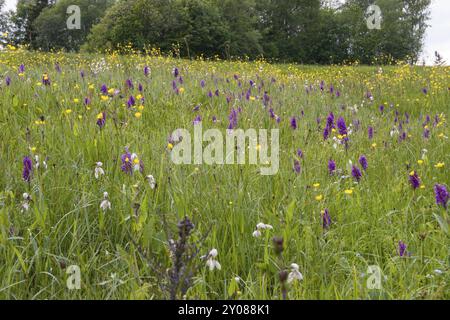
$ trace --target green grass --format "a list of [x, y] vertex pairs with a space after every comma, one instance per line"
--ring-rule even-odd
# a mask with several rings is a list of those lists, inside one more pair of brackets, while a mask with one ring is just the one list
[[[436, 205], [433, 189], [435, 183], [450, 185], [450, 153], [448, 124], [450, 69], [397, 66], [378, 67], [350, 66], [319, 67], [288, 65], [271, 65], [261, 62], [188, 61], [162, 57], [122, 56], [90, 56], [63, 54], [40, 54], [18, 51], [0, 53], [0, 76], [12, 78], [10, 87], [2, 83], [0, 89], [0, 299], [168, 299], [168, 292], [164, 289], [166, 270], [172, 267], [168, 244], [168, 234], [177, 238], [177, 222], [187, 215], [196, 225], [190, 240], [199, 244], [200, 254], [190, 263], [198, 267], [186, 295], [187, 299], [282, 299], [278, 272], [296, 262], [305, 278], [289, 287], [288, 299], [449, 299], [449, 256], [448, 211]], [[225, 132], [231, 107], [242, 107], [238, 123], [239, 128], [280, 129], [280, 171], [274, 176], [261, 176], [256, 165], [173, 165], [167, 147], [169, 135], [177, 128], [193, 129], [192, 121], [198, 113], [202, 116], [203, 129], [218, 128]], [[353, 130], [347, 151], [341, 145], [335, 150], [332, 139], [323, 142], [322, 133], [328, 112], [344, 117], [348, 125], [355, 120], [360, 120], [360, 130]], [[356, 165], [361, 154], [366, 155], [370, 166], [360, 182], [328, 175], [327, 164], [331, 157], [345, 176], [349, 159]], [[122, 172], [120, 157], [126, 145], [139, 156], [146, 170], [130, 176]], [[36, 169], [29, 184], [22, 179], [22, 158], [27, 155], [47, 158], [48, 167]], [[137, 95], [138, 82], [143, 84], [145, 101], [141, 119], [125, 106], [129, 95]], [[366, 285], [368, 265], [379, 265], [384, 275], [381, 290], [369, 290]], [[67, 290], [66, 267], [77, 264], [81, 269], [81, 290]], [[389, 134], [394, 125], [395, 109], [401, 122], [408, 112], [410, 121], [402, 125], [409, 136], [404, 142]], [[210, 271], [199, 257], [207, 253], [216, 247], [222, 269]], [[184, 94], [173, 94], [171, 70], [177, 66], [184, 80]], [[265, 90], [271, 96], [273, 110], [282, 120], [277, 125], [259, 99]], [[124, 94], [104, 102], [100, 98], [100, 87], [104, 83]], [[281, 258], [273, 254], [272, 239], [275, 235], [284, 237], [284, 251]], [[411, 170], [417, 171], [425, 188], [413, 191], [408, 179]], [[293, 172], [293, 161], [299, 148], [304, 152], [301, 174]], [[264, 231], [261, 238], [251, 237], [258, 222], [270, 224], [274, 229]], [[113, 210], [103, 213], [100, 207], [104, 191], [108, 191]], [[327, 207], [333, 222], [329, 230], [323, 230], [321, 213]], [[106, 174], [100, 179], [94, 179], [95, 164], [102, 161]], [[431, 118], [429, 139], [423, 139], [423, 124], [428, 113]], [[33, 197], [29, 210], [21, 212], [24, 191]], [[245, 99], [249, 80], [255, 81], [254, 101]], [[106, 125], [101, 131], [96, 124], [98, 113], [106, 111]], [[89, 66], [103, 59], [106, 64], [95, 76]], [[150, 173], [157, 179], [158, 187], [152, 191], [145, 178]], [[399, 240], [406, 242], [408, 255], [400, 258], [398, 251]], [[53, 86], [38, 86], [44, 72], [49, 74]], [[224, 97], [243, 93], [245, 98], [227, 104]], [[338, 99], [327, 93], [330, 83], [342, 94]], [[298, 130], [291, 130], [288, 120], [297, 116]], [[136, 89], [127, 91], [124, 81], [130, 77]], [[22, 63], [27, 67], [24, 76], [17, 75], [17, 67]], [[220, 90], [220, 97], [208, 98], [207, 91]], [[88, 96], [93, 100], [89, 109], [83, 106], [83, 99]], [[151, 76], [145, 77], [142, 70], [146, 64], [152, 69]], [[366, 129], [374, 127], [374, 138], [369, 141]], [[316, 91], [306, 94], [305, 84], [314, 86]], [[427, 150], [425, 162], [419, 166], [423, 148]], [[367, 91], [373, 92], [373, 103], [364, 97]], [[41, 115], [45, 117], [45, 125], [34, 124]], [[234, 74], [242, 79], [242, 88], [237, 87]], [[325, 93], [319, 91], [320, 80], [325, 80]], [[441, 115], [438, 126], [432, 124], [436, 114]], [[63, 72], [55, 72], [54, 64], [58, 61]], [[83, 81], [79, 75], [81, 69], [87, 74]], [[206, 80], [206, 88], [201, 89], [200, 80]], [[197, 104], [202, 104], [199, 112], [192, 111]], [[385, 113], [378, 110], [380, 104], [385, 104]], [[446, 163], [441, 169], [434, 166], [439, 162]], [[220, 122], [212, 123], [211, 117], [215, 115]], [[353, 195], [343, 194], [353, 187]], [[321, 120], [321, 130], [316, 121], [319, 116]], [[242, 278], [236, 287], [235, 277]], [[140, 206], [135, 218], [136, 203]], [[426, 86], [429, 94], [421, 93]]]

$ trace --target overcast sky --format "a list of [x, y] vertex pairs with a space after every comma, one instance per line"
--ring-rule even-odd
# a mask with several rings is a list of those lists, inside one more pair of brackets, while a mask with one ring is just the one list
[[[423, 55], [428, 64], [432, 62], [434, 58], [434, 52], [437, 51], [444, 57], [448, 64], [450, 64], [450, 0], [432, 0], [431, 11], [431, 19], [429, 22], [430, 26], [427, 31]], [[6, 9], [14, 9], [17, 0], [6, 0]]]

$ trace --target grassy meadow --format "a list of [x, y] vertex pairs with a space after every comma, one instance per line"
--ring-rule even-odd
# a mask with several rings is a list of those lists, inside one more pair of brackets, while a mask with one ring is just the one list
[[[450, 67], [421, 67], [402, 64], [387, 66], [313, 66], [270, 64], [266, 62], [190, 61], [153, 54], [97, 55], [28, 52], [13, 48], [0, 52], [0, 299], [418, 299], [450, 299], [449, 214], [443, 203], [436, 202], [435, 185], [450, 187], [450, 152], [448, 119], [450, 107]], [[230, 125], [230, 114], [234, 114], [235, 128], [280, 129], [280, 169], [275, 176], [262, 176], [257, 165], [175, 165], [169, 156], [175, 144], [170, 134], [179, 127], [190, 130], [201, 121], [204, 130], [216, 127], [224, 132]], [[81, 289], [68, 289], [69, 269], [73, 264], [80, 267]], [[368, 266], [379, 266], [382, 273], [379, 288], [370, 288]], [[367, 162], [366, 170], [360, 159], [363, 155]]]

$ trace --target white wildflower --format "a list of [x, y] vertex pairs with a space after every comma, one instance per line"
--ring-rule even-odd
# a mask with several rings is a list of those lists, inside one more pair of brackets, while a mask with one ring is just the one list
[[24, 201], [22, 204], [22, 210], [21, 210], [22, 212], [27, 211], [29, 210], [30, 206], [31, 196], [27, 193], [23, 193], [23, 197]]
[[103, 197], [105, 199], [101, 202], [100, 207], [103, 211], [111, 210], [111, 204], [109, 200], [108, 199], [108, 192], [104, 192]]
[[35, 155], [35, 166], [36, 170], [39, 168], [40, 164], [39, 160], [39, 156], [37, 155]]
[[269, 230], [273, 230], [273, 227], [271, 225], [262, 223], [258, 223], [256, 227], [257, 227], [258, 230], [265, 230], [265, 229]]
[[253, 237], [259, 237], [263, 234], [258, 230], [255, 230], [252, 234]]
[[154, 175], [149, 175], [146, 177], [149, 184], [151, 188], [151, 189], [155, 189], [156, 185], [156, 181], [154, 177], [152, 176]]
[[288, 276], [288, 283], [291, 283], [296, 280], [300, 281], [303, 280], [303, 275], [299, 272], [299, 268], [298, 264], [294, 263], [292, 263], [290, 267], [291, 267], [291, 271]]
[[273, 226], [268, 224], [265, 224], [261, 222], [256, 225], [256, 230], [252, 233], [253, 237], [260, 237], [262, 234], [261, 230], [273, 230]]
[[96, 179], [99, 179], [99, 177], [105, 174], [104, 169], [103, 171], [102, 164], [103, 166], [102, 162], [97, 162], [96, 165], [95, 172], [94, 170], [94, 175]]
[[218, 250], [213, 248], [208, 254], [206, 264], [208, 268], [209, 266], [210, 271], [212, 271], [215, 269], [221, 270], [221, 265], [216, 259], [216, 258], [218, 254]]

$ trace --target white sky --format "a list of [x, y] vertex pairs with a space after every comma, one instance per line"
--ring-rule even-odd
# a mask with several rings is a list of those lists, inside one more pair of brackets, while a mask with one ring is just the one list
[[[432, 0], [431, 11], [431, 18], [429, 22], [430, 26], [427, 31], [425, 39], [425, 45], [423, 51], [423, 57], [429, 65], [434, 59], [434, 52], [437, 51], [442, 55], [447, 62], [447, 64], [450, 64], [450, 0]], [[6, 9], [14, 9], [16, 4], [17, 0], [6, 0]]]

